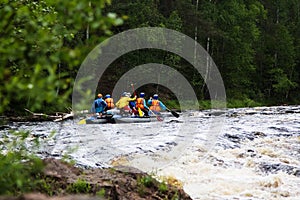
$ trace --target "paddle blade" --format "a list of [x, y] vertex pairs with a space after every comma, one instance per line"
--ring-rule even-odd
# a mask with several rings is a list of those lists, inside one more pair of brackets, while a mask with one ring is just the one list
[[179, 114], [174, 111], [171, 111], [172, 115], [177, 118], [179, 117]]
[[149, 110], [155, 117], [156, 115], [156, 119], [159, 121], [163, 121], [164, 119], [158, 115], [156, 114], [151, 110]]
[[86, 124], [86, 120], [84, 119], [83, 119], [79, 121], [78, 124]]
[[159, 117], [161, 116], [156, 115], [157, 120], [159, 121], [163, 121], [163, 118]]
[[169, 112], [171, 112], [172, 115], [177, 118], [179, 117], [179, 114], [174, 111], [171, 111], [171, 110], [167, 108], [166, 110]]
[[138, 113], [141, 118], [143, 115], [143, 113], [141, 109], [139, 107], [138, 109]]

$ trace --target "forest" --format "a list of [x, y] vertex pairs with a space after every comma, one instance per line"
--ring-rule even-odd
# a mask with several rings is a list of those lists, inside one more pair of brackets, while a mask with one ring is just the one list
[[[81, 64], [90, 51], [105, 39], [127, 30], [143, 27], [162, 27], [178, 31], [196, 40], [210, 55], [218, 67], [223, 79], [229, 107], [268, 105], [299, 104], [300, 100], [300, 30], [300, 0], [281, 1], [277, 0], [143, 0], [55, 0], [3, 0], [0, 4], [0, 82], [0, 115], [14, 115], [25, 112], [23, 108], [46, 113], [65, 110], [71, 106], [72, 89], [77, 72]], [[200, 102], [209, 101], [210, 97], [205, 84], [205, 80], [199, 76], [193, 67], [183, 59], [177, 55], [159, 50], [151, 49], [134, 51], [120, 57], [111, 64], [99, 82], [99, 90], [103, 93], [110, 93], [118, 79], [129, 70], [139, 65], [152, 62], [165, 64], [177, 70], [187, 78], [198, 96]], [[158, 85], [146, 85], [143, 90], [160, 93], [163, 101], [171, 100], [172, 94], [168, 89]]]

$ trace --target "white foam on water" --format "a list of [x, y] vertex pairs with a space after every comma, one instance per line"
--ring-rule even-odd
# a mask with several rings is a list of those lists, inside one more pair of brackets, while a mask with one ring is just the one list
[[[234, 136], [239, 135], [239, 142], [236, 142], [238, 146], [229, 148], [223, 148], [222, 145], [226, 146], [226, 140], [221, 136], [220, 146], [207, 153], [201, 146], [201, 142], [196, 140], [202, 137], [197, 137], [187, 148], [183, 150], [184, 154], [178, 159], [167, 166], [162, 167], [163, 161], [168, 161], [162, 156], [152, 160], [141, 155], [131, 158], [129, 165], [133, 166], [148, 172], [154, 171], [159, 176], [167, 176], [175, 177], [183, 183], [185, 191], [194, 199], [253, 199], [257, 200], [264, 199], [300, 199], [300, 178], [281, 170], [277, 170], [264, 173], [260, 168], [262, 163], [271, 164], [277, 164], [286, 165], [299, 170], [300, 166], [299, 154], [300, 144], [299, 134], [300, 128], [300, 115], [296, 113], [288, 114], [276, 114], [270, 115], [271, 111], [267, 114], [253, 114], [251, 110], [244, 113], [251, 113], [251, 115], [242, 115], [235, 118], [227, 118], [227, 125], [223, 132]], [[255, 136], [254, 138], [240, 137], [247, 135]]]
[[[70, 122], [60, 123], [37, 123], [32, 126], [28, 124], [18, 126], [16, 129], [31, 130], [33, 135], [46, 135], [40, 140], [45, 142], [42, 147], [51, 156], [61, 158], [65, 154], [70, 155], [79, 165], [97, 167], [109, 166], [114, 160], [116, 164], [129, 165], [148, 172], [152, 172], [160, 176], [170, 176], [182, 181], [184, 190], [194, 199], [214, 200], [219, 199], [250, 199], [254, 200], [267, 199], [285, 199], [296, 200], [300, 199], [300, 177], [295, 175], [300, 166], [300, 106], [286, 107], [264, 107], [241, 109], [230, 109], [231, 116], [227, 117], [225, 126], [220, 134], [217, 143], [211, 151], [205, 144], [209, 142], [210, 123], [214, 117], [209, 115], [209, 111], [201, 112], [193, 112], [189, 115], [182, 115], [184, 123], [155, 122], [139, 124], [120, 124], [78, 125]], [[46, 138], [52, 130], [57, 132], [53, 138]], [[265, 170], [262, 165], [267, 166]], [[2, 130], [0, 134], [6, 132]], [[274, 164], [277, 168], [272, 168]]]

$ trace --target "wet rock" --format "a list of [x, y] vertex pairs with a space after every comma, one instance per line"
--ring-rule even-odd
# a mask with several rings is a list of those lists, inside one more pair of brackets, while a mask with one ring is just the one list
[[224, 135], [219, 137], [217, 143], [216, 141], [216, 145], [222, 147], [224, 149], [229, 149], [240, 148], [240, 143], [242, 139], [240, 135], [234, 135], [226, 133]]
[[268, 128], [273, 129], [280, 132], [288, 132], [289, 131], [288, 128], [284, 127], [275, 127], [273, 126]]
[[41, 129], [40, 132], [38, 132], [32, 133], [32, 137], [43, 139], [47, 138], [48, 136], [48, 134], [43, 133]]
[[0, 125], [0, 130], [9, 129], [10, 127], [11, 126], [5, 125]]
[[229, 141], [224, 141], [226, 142], [222, 141], [218, 141], [216, 144], [216, 146], [219, 146], [223, 148], [224, 149], [231, 149], [240, 148], [240, 145], [237, 144], [233, 142]]
[[240, 142], [242, 139], [240, 135], [231, 135], [226, 133], [225, 135], [224, 133], [224, 137], [235, 143], [240, 143]]
[[185, 123], [183, 121], [174, 119], [173, 120], [169, 120], [168, 122], [165, 123]]
[[226, 112], [221, 110], [220, 111], [216, 110], [212, 110], [207, 113], [205, 114], [208, 114], [210, 116], [218, 116], [226, 114]]
[[300, 168], [298, 167], [293, 166], [285, 164], [277, 163], [261, 163], [259, 167], [261, 171], [267, 174], [274, 174], [280, 171], [284, 172], [290, 175], [294, 175], [298, 177], [300, 177]]
[[257, 156], [257, 154], [254, 150], [250, 149], [249, 149], [244, 152], [239, 154], [237, 157], [240, 158], [253, 157]]
[[252, 132], [252, 134], [256, 137], [266, 137], [266, 134], [262, 132]]
[[224, 161], [224, 160], [219, 159], [215, 157], [212, 157], [211, 160], [210, 160], [214, 167], [215, 166], [220, 166], [227, 167]]
[[178, 144], [176, 142], [172, 141], [173, 142], [166, 142], [167, 145], [173, 146], [177, 146]]
[[285, 110], [285, 113], [289, 114], [290, 113], [300, 113], [300, 108], [291, 108], [293, 109], [289, 109]]
[[139, 174], [143, 174], [144, 172], [136, 168], [128, 166], [123, 166], [122, 165], [114, 167], [114, 169], [120, 172], [126, 173]]

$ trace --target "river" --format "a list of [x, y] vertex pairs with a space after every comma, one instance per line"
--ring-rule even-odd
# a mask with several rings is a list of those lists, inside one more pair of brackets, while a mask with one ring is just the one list
[[[119, 164], [132, 166], [156, 175], [160, 177], [173, 177], [179, 180], [183, 185], [184, 190], [194, 199], [212, 200], [219, 199], [300, 199], [300, 106], [279, 106], [275, 107], [265, 107], [230, 109], [223, 113], [215, 110], [183, 112], [179, 118], [168, 117], [162, 122], [128, 124], [78, 125], [76, 119], [59, 123], [52, 122], [30, 123], [11, 123], [8, 128], [2, 129], [0, 133], [1, 137], [5, 135], [9, 136], [9, 130], [27, 130], [32, 131], [28, 139], [28, 148], [41, 157], [70, 158], [80, 167], [106, 167]], [[38, 138], [41, 146], [36, 150], [31, 149], [30, 143], [34, 138]]]

